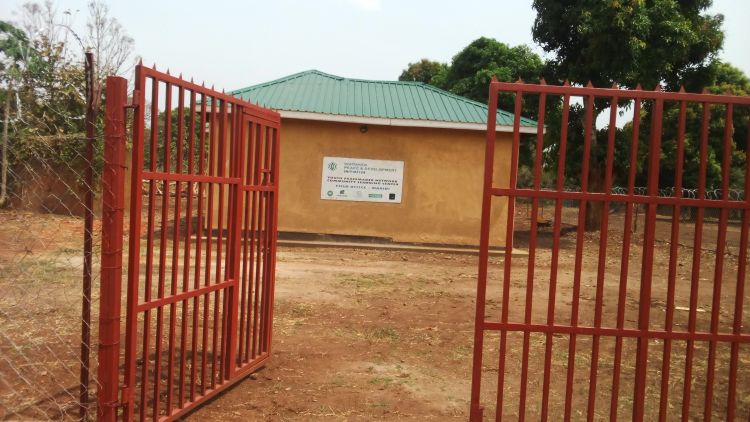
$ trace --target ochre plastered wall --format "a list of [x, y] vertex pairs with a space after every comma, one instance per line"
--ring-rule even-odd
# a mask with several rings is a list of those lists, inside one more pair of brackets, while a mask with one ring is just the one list
[[[479, 244], [485, 143], [485, 131], [420, 128], [368, 125], [367, 133], [361, 133], [359, 124], [283, 119], [281, 127], [279, 231], [381, 237], [403, 242], [475, 245]], [[323, 156], [392, 160], [404, 161], [403, 199], [401, 204], [320, 200]], [[511, 136], [507, 133], [498, 133], [494, 169], [495, 186], [507, 186], [509, 175]], [[491, 246], [500, 246], [504, 244], [507, 215], [507, 200], [496, 197], [493, 201]]]

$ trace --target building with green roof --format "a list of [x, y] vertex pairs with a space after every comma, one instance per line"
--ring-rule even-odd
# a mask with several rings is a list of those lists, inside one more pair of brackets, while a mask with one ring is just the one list
[[[279, 230], [283, 233], [353, 237], [362, 239], [424, 244], [477, 245], [481, 211], [485, 139], [488, 110], [486, 105], [419, 82], [381, 81], [346, 78], [311, 70], [233, 91], [232, 95], [279, 112], [282, 118], [281, 132]], [[495, 185], [506, 185], [509, 177], [511, 138], [514, 115], [505, 111], [498, 111], [495, 168]], [[493, 246], [502, 246], [507, 207], [504, 201], [493, 201]], [[521, 117], [521, 132], [535, 133], [537, 122]]]
[[[283, 117], [289, 118], [398, 126], [480, 130], [486, 130], [488, 112], [487, 105], [454, 94], [420, 82], [402, 81], [381, 81], [346, 78], [332, 75], [315, 70], [309, 70], [268, 82], [232, 91], [234, 95], [252, 103], [279, 111]], [[497, 114], [498, 131], [512, 131], [513, 114], [500, 109]], [[535, 133], [537, 122], [521, 117], [521, 126], [531, 133]]]

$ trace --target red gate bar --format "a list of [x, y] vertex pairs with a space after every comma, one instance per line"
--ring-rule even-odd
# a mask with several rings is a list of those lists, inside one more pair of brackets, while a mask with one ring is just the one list
[[[119, 357], [119, 305], [108, 310], [114, 314], [106, 332], [114, 336], [109, 349], [100, 352], [99, 381], [104, 392], [99, 401], [109, 404], [106, 420], [175, 420], [263, 365], [270, 356], [270, 346], [275, 268], [278, 161], [280, 115], [176, 76], [137, 65], [135, 77], [130, 211], [124, 357], [122, 372], [111, 356]], [[102, 301], [119, 301], [119, 272], [102, 278]], [[120, 120], [108, 120], [107, 134], [125, 135], [124, 111]], [[114, 225], [104, 225], [104, 235], [122, 239], [122, 203], [118, 217], [119, 236]], [[118, 102], [117, 93], [108, 91], [108, 105], [123, 111], [126, 85], [122, 85], [122, 101]], [[113, 198], [123, 201], [122, 179]], [[109, 252], [122, 260], [121, 246]], [[104, 175], [111, 170], [108, 162]]]
[[[744, 299], [745, 285], [741, 281], [746, 280], [748, 251], [750, 247], [748, 240], [750, 236], [750, 207], [743, 211], [741, 227], [741, 234], [739, 246], [739, 260], [737, 281], [735, 296], [733, 328], [733, 334], [738, 335], [742, 332], [743, 301]], [[727, 401], [728, 407], [727, 420], [735, 420], [737, 385], [738, 378], [737, 375], [739, 362], [739, 344], [736, 342], [731, 344], [728, 396]], [[750, 191], [750, 162], [746, 167], [744, 190], [746, 197]], [[750, 130], [748, 130], [746, 145], [746, 160], [750, 161], [747, 157], [750, 152]]]
[[[597, 414], [597, 398], [609, 392], [609, 420], [617, 420], [623, 375], [633, 379], [632, 402], [633, 421], [657, 417], [646, 412], [647, 404], [658, 410], [658, 421], [679, 417], [684, 421], [696, 415], [691, 399], [696, 375], [705, 386], [700, 406], [703, 418], [709, 421], [715, 414], [717, 394], [727, 407], [716, 410], [729, 419], [749, 417], [750, 407], [738, 408], [740, 394], [750, 394], [750, 384], [738, 377], [742, 359], [748, 358], [750, 334], [742, 328], [747, 267], [750, 218], [750, 164], [745, 164], [745, 194], [741, 199], [729, 198], [731, 155], [735, 110], [750, 108], [750, 97], [634, 89], [581, 87], [501, 82], [493, 81], [490, 86], [476, 314], [470, 420], [483, 420], [482, 387], [484, 336], [486, 331], [499, 331], [497, 387], [495, 405], [495, 420], [504, 418], [504, 400], [515, 399], [521, 421], [534, 406], [528, 400], [532, 333], [544, 333], [544, 348], [540, 419], [549, 420], [552, 383], [564, 388], [563, 419], [573, 419], [574, 387], [584, 375], [575, 373], [576, 356], [590, 355], [590, 369], [587, 374], [586, 406], [574, 409], [592, 421]], [[629, 141], [627, 194], [613, 193], [615, 150], [628, 146], [616, 144], [617, 107], [610, 108], [601, 191], [590, 191], [589, 183], [595, 105], [600, 99], [612, 104], [631, 103], [633, 135]], [[491, 202], [496, 197], [508, 198], [508, 214], [499, 315], [486, 314], [489, 260]], [[560, 284], [559, 273], [563, 200], [578, 202], [570, 323], [556, 322], [556, 299]], [[600, 202], [603, 206], [592, 299], [593, 323], [579, 324], [583, 273], [584, 229], [587, 202]], [[545, 323], [534, 322], [533, 313], [535, 287], [544, 282], [536, 272], [539, 210], [541, 200], [554, 200], [550, 269]], [[510, 287], [517, 275], [512, 271], [516, 197], [531, 199], [527, 264], [520, 316], [510, 314]], [[495, 130], [498, 95], [502, 93], [515, 96], [511, 162], [508, 187], [493, 186]], [[697, 208], [690, 275], [687, 328], [675, 323], [681, 210], [685, 207]], [[517, 187], [519, 150], [522, 140], [519, 128], [523, 101], [529, 95], [539, 99], [532, 188]], [[719, 209], [710, 302], [702, 312], [707, 312], [706, 328], [698, 328], [699, 288], [702, 284], [701, 263], [705, 208]], [[561, 99], [562, 111], [557, 177], [554, 189], [541, 187], [546, 105]], [[583, 134], [580, 191], [565, 191], [566, 164], [570, 156], [569, 136], [571, 97], [583, 97]], [[722, 285], [731, 262], [726, 257], [730, 211], [741, 215], [731, 330], [720, 325]], [[640, 277], [637, 281], [637, 327], [625, 326], [630, 254], [634, 251], [633, 206], [645, 206]], [[665, 159], [662, 155], [664, 111], [666, 104], [678, 106], [675, 151], [674, 197], [662, 197], [659, 192], [659, 174]], [[712, 109], [723, 112], [724, 125], [721, 140], [721, 198], [707, 198], [706, 174]], [[612, 204], [625, 204], [621, 259], [617, 279], [607, 274], [610, 223], [609, 211]], [[657, 208], [661, 206], [672, 207], [666, 273], [655, 273]], [[689, 136], [699, 141], [697, 197], [688, 199], [682, 195], [686, 140]], [[641, 112], [645, 109], [651, 112], [646, 163], [647, 187], [644, 195], [635, 192], [640, 134]], [[568, 337], [568, 347], [565, 382], [552, 382], [553, 335]], [[670, 373], [677, 351], [685, 355], [681, 406], [669, 408]], [[520, 380], [508, 379], [506, 362], [510, 332], [522, 333]], [[655, 339], [663, 344], [656, 397], [646, 391], [650, 382], [649, 363]], [[663, 328], [657, 328], [651, 310], [656, 282], [663, 283], [666, 292]], [[614, 341], [611, 384], [602, 381], [599, 369], [608, 355], [602, 354], [601, 343], [606, 337]], [[687, 127], [689, 104], [703, 105], [699, 132], [689, 133]], [[704, 372], [694, 372], [696, 342], [707, 343], [708, 354]], [[623, 366], [625, 338], [636, 342], [633, 368]], [[729, 368], [719, 373], [719, 347], [729, 348]], [[616, 305], [612, 324], [604, 321], [604, 305]], [[580, 350], [576, 340], [591, 338], [591, 352]], [[605, 281], [618, 283], [615, 296], [605, 294]], [[508, 382], [519, 385], [515, 396], [505, 391]], [[686, 348], [674, 346], [674, 341], [686, 342]], [[715, 388], [726, 381], [726, 390]], [[750, 134], [745, 148], [750, 152]]]
[[99, 388], [97, 395], [97, 418], [101, 421], [115, 421], [117, 412], [119, 387], [120, 326], [121, 286], [123, 231], [124, 185], [125, 129], [125, 109], [127, 97], [127, 80], [119, 77], [109, 77], [106, 82], [107, 98], [105, 114], [104, 161], [102, 180], [102, 239], [99, 320], [98, 382]]

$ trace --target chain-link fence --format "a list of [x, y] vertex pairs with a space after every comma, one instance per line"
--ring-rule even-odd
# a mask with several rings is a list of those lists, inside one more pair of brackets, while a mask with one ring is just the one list
[[[101, 138], [96, 136], [96, 111], [93, 90], [93, 57], [87, 53], [86, 107], [81, 124], [66, 126], [84, 128], [86, 132], [47, 134], [41, 135], [25, 120], [20, 102], [15, 106], [17, 113], [10, 113], [11, 90], [5, 91], [6, 105], [3, 124], [0, 208], [0, 348], [0, 420], [86, 420], [96, 417], [91, 393], [95, 391], [96, 354], [92, 349], [96, 339], [99, 266], [100, 198]], [[55, 108], [42, 108], [45, 113], [55, 113]]]
[[[96, 305], [90, 321], [85, 321], [82, 313], [86, 306], [83, 293], [84, 265], [84, 239], [87, 187], [86, 168], [97, 167], [86, 159], [86, 134], [72, 134], [13, 140], [8, 144], [7, 203], [0, 211], [0, 292], [0, 395], [0, 419], [7, 420], [79, 419], [81, 366], [95, 368], [95, 352], [90, 353], [90, 362], [85, 362], [85, 350], [96, 344]], [[97, 303], [99, 264], [98, 253], [92, 253], [93, 304]], [[94, 208], [93, 251], [99, 248], [99, 210]], [[94, 331], [89, 345], [82, 345], [82, 329]], [[97, 188], [99, 177], [94, 176], [94, 204], [100, 204]], [[86, 409], [89, 415], [94, 416], [93, 409]], [[88, 387], [95, 392], [93, 380]]]

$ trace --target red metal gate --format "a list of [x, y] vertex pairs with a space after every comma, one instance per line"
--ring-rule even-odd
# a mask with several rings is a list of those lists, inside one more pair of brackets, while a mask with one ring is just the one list
[[[104, 191], [99, 373], [99, 420], [171, 420], [181, 416], [264, 364], [270, 355], [272, 326], [277, 222], [280, 115], [180, 78], [138, 65], [132, 105], [125, 105], [127, 82], [121, 78], [107, 79], [106, 152], [103, 182]], [[127, 261], [127, 300], [124, 324], [124, 347], [120, 347], [120, 288], [123, 242], [124, 155], [126, 126], [132, 127], [132, 146]], [[132, 126], [126, 124], [126, 106], [134, 109]], [[118, 360], [124, 354], [123, 368]]]
[[[492, 82], [490, 88], [471, 403], [471, 421], [483, 420], [484, 407], [494, 407], [495, 418], [578, 419], [688, 420], [696, 418], [730, 420], [750, 418], [750, 291], [747, 287], [748, 229], [750, 222], [750, 160], [741, 158], [741, 150], [750, 151], [750, 137], [739, 139], [747, 123], [750, 97], [652, 91]], [[514, 96], [515, 113], [509, 183], [493, 184], [496, 107], [500, 95]], [[527, 100], [538, 101], [537, 129], [532, 177], [527, 186], [518, 186], [522, 104]], [[544, 186], [542, 179], [546, 111], [555, 100], [561, 105], [556, 179]], [[496, 263], [489, 260], [491, 202], [504, 200], [508, 210], [504, 258]], [[630, 105], [624, 110], [633, 118], [620, 135], [615, 130], [619, 109], [610, 107], [608, 128], [595, 130], [596, 103]], [[596, 232], [584, 232], [588, 202], [601, 205], [601, 222]], [[601, 183], [589, 184], [597, 133], [601, 137]], [[572, 166], [581, 186], [571, 189], [566, 184]], [[553, 209], [550, 222], [540, 217], [546, 203]], [[718, 177], [719, 186], [707, 186], [708, 171]], [[673, 179], [669, 190], [659, 185], [661, 180]], [[516, 207], [516, 201], [527, 201], [529, 207]], [[621, 189], [614, 186], [614, 180], [623, 180]], [[638, 178], [647, 186], [638, 189]], [[569, 136], [576, 129], [579, 138]]]

